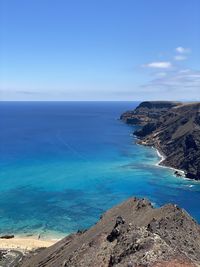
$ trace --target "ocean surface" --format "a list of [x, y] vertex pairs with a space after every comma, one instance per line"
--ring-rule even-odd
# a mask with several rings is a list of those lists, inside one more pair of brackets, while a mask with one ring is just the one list
[[131, 135], [136, 127], [126, 125], [118, 119], [121, 113], [129, 109], [133, 109], [138, 103], [130, 102], [0, 102], [0, 233], [13, 233], [17, 235], [41, 234], [42, 237], [58, 237], [90, 226], [95, 223], [103, 212], [114, 205], [132, 196], [147, 197], [157, 206], [170, 202], [178, 204], [189, 212], [200, 222], [200, 183], [175, 177], [172, 170], [156, 166], [159, 158], [155, 150], [151, 148], [140, 146], [135, 144], [136, 139]]

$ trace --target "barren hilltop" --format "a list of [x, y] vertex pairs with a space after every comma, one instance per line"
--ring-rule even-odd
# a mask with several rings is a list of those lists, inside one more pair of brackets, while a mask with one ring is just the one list
[[154, 208], [148, 200], [132, 198], [125, 202], [107, 211], [100, 219], [98, 223], [88, 230], [70, 235], [54, 245], [44, 250], [36, 255], [26, 259], [22, 265], [24, 267], [107, 267], [116, 266], [121, 267], [146, 267], [150, 266], [157, 267], [190, 267], [199, 266], [200, 262], [200, 227], [186, 212], [175, 205], [166, 205], [160, 208]]

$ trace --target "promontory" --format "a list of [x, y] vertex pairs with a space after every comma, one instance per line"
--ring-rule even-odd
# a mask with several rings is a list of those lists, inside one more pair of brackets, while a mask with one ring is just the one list
[[[138, 144], [139, 143], [144, 145], [153, 146], [158, 149], [158, 150], [163, 157], [162, 165], [168, 166], [183, 171], [186, 177], [197, 180], [200, 180], [200, 102], [185, 103], [168, 101], [147, 101], [142, 103], [132, 111], [128, 111], [121, 115], [121, 119], [127, 123], [142, 126], [133, 133], [139, 138]], [[182, 172], [175, 172], [180, 174]]]

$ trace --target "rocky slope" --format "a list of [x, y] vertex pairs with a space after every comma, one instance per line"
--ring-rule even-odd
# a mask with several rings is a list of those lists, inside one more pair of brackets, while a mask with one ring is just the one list
[[200, 102], [196, 103], [191, 103], [185, 104], [177, 102], [167, 102], [159, 101], [155, 102], [143, 102], [133, 111], [123, 113], [121, 119], [128, 123], [140, 125], [143, 127], [133, 133], [140, 138], [139, 143], [151, 146], [155, 146], [165, 157], [161, 164], [182, 170], [185, 172], [186, 177], [198, 180], [200, 179]]
[[126, 112], [121, 115], [120, 119], [125, 121], [126, 123], [131, 124], [135, 124], [144, 126], [148, 123], [152, 122], [156, 122], [158, 118], [162, 115], [163, 115], [170, 109], [181, 104], [180, 102], [166, 101], [147, 101], [140, 103], [140, 104], [135, 110], [129, 111]]
[[113, 208], [105, 213], [96, 225], [84, 232], [71, 235], [58, 242], [58, 243], [29, 258], [25, 259], [22, 265], [24, 267], [59, 267], [63, 266], [72, 267], [107, 267], [116, 266], [120, 267], [124, 266], [131, 267], [146, 267], [150, 266], [159, 267], [180, 267], [178, 266], [186, 267], [199, 266], [200, 262], [200, 227], [186, 212], [175, 205], [166, 205], [157, 209], [153, 208], [150, 202], [144, 199], [131, 198], [125, 202]]

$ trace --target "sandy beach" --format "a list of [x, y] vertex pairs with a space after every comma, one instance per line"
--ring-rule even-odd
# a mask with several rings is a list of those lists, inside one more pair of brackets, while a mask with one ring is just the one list
[[15, 237], [11, 239], [0, 239], [0, 249], [13, 249], [25, 251], [29, 251], [35, 249], [43, 247], [48, 247], [52, 245], [58, 241], [59, 240], [43, 240], [36, 238], [38, 237], [33, 238], [35, 237]]

